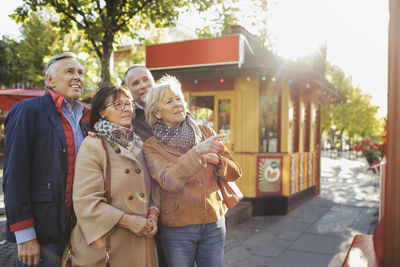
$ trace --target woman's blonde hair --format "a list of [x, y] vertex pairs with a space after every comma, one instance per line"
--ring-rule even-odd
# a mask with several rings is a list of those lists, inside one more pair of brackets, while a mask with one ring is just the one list
[[155, 116], [159, 109], [158, 105], [160, 101], [165, 95], [167, 92], [171, 92], [175, 94], [180, 96], [184, 104], [185, 112], [186, 114], [187, 110], [187, 104], [185, 101], [181, 88], [181, 84], [177, 78], [169, 75], [165, 75], [157, 81], [155, 86], [150, 90], [146, 97], [145, 115], [147, 123], [152, 126], [159, 120]]

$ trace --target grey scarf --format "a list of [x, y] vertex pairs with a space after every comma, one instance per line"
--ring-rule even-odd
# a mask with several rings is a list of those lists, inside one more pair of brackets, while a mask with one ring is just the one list
[[189, 149], [198, 144], [201, 140], [201, 132], [195, 121], [190, 114], [187, 114], [184, 120], [180, 126], [176, 127], [171, 126], [167, 126], [162, 120], [159, 120], [153, 125], [152, 130], [154, 136], [162, 143], [176, 148], [182, 153], [186, 153]]

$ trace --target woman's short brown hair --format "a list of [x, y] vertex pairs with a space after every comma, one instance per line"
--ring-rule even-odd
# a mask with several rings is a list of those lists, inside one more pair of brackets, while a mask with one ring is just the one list
[[124, 85], [117, 87], [112, 83], [108, 82], [104, 82], [99, 85], [99, 88], [91, 102], [91, 110], [89, 122], [89, 128], [94, 131], [94, 126], [97, 121], [101, 118], [100, 113], [105, 108], [107, 99], [111, 96], [113, 103], [123, 92], [129, 99], [129, 100], [133, 101], [133, 98], [130, 92]]

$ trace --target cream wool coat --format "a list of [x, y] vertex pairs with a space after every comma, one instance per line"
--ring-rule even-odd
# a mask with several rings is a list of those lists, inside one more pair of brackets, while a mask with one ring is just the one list
[[121, 146], [113, 147], [107, 143], [111, 166], [111, 205], [106, 204], [104, 181], [106, 173], [106, 155], [99, 138], [92, 133], [84, 139], [77, 156], [73, 191], [73, 203], [77, 219], [77, 223], [71, 234], [72, 266], [105, 266], [105, 235], [111, 235], [111, 254], [110, 259], [111, 266], [130, 266], [135, 267], [156, 266], [154, 238], [140, 237], [128, 230], [117, 225], [123, 213], [146, 217], [150, 201], [151, 181], [143, 157], [142, 151], [137, 147], [125, 148]]

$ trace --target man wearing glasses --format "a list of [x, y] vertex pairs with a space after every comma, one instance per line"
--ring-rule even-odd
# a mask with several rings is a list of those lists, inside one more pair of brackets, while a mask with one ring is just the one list
[[72, 205], [72, 186], [74, 175], [75, 158], [81, 143], [86, 135], [86, 130], [82, 120], [84, 113], [89, 112], [77, 100], [82, 94], [84, 83], [84, 71], [81, 64], [72, 53], [67, 52], [56, 56], [49, 60], [44, 69], [46, 94], [41, 97], [26, 100], [16, 103], [12, 108], [5, 121], [6, 137], [3, 185], [7, 219], [7, 239], [18, 244], [17, 266], [59, 266], [62, 253], [69, 239], [70, 230], [74, 220]]

